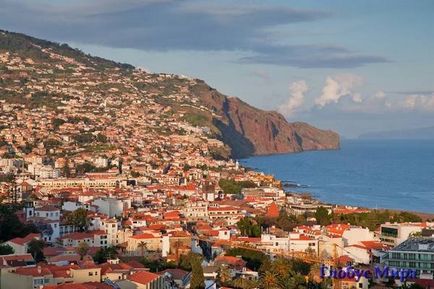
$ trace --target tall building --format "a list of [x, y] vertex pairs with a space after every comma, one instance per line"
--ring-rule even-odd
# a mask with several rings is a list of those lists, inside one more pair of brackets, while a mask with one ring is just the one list
[[420, 279], [433, 279], [434, 267], [434, 238], [410, 238], [397, 246], [385, 254], [381, 259], [381, 263], [390, 267], [417, 270]]

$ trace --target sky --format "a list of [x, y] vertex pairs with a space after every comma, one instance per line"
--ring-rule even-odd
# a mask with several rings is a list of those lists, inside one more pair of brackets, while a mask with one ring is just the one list
[[434, 0], [407, 1], [395, 0], [343, 0], [311, 1], [271, 0], [265, 1], [245, 0], [241, 1], [169, 0], [74, 0], [0, 0], [0, 29], [24, 33], [37, 37], [68, 44], [85, 52], [122, 62], [126, 62], [153, 72], [169, 72], [202, 79], [226, 95], [236, 96], [261, 109], [279, 111], [290, 121], [305, 121], [324, 129], [333, 129], [346, 138], [354, 138], [367, 132], [434, 126]]

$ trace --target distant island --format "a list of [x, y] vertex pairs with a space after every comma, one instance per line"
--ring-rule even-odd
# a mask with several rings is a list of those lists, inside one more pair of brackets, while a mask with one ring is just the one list
[[366, 133], [359, 136], [360, 139], [434, 139], [434, 126], [429, 127], [408, 129], [385, 131]]

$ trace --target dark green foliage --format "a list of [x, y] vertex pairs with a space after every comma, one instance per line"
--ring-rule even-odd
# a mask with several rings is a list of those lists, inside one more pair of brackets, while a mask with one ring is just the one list
[[225, 194], [240, 194], [242, 189], [245, 188], [250, 188], [257, 187], [255, 183], [251, 181], [244, 181], [238, 182], [232, 179], [220, 179], [219, 184]]
[[252, 270], [257, 271], [261, 266], [261, 265], [269, 259], [264, 253], [257, 251], [241, 248], [230, 248], [226, 253], [227, 255], [232, 256], [241, 256], [243, 260], [247, 262], [246, 267]]
[[0, 204], [0, 242], [4, 242], [17, 237], [24, 237], [29, 234], [38, 232], [35, 226], [31, 224], [26, 225], [20, 222], [16, 214], [15, 214], [20, 208], [19, 206], [6, 204]]
[[0, 255], [6, 255], [13, 254], [14, 252], [14, 250], [10, 245], [6, 244], [1, 244], [0, 247]]
[[2, 147], [8, 145], [8, 142], [6, 140], [2, 139], [0, 139], [0, 147]]
[[185, 172], [191, 169], [191, 166], [187, 164], [184, 164], [183, 169], [184, 173]]
[[45, 243], [41, 240], [34, 239], [30, 241], [27, 246], [28, 248], [28, 253], [30, 253], [36, 262], [37, 263], [38, 263], [45, 260], [45, 257], [43, 253], [43, 248], [45, 247]]
[[191, 113], [184, 115], [184, 120], [194, 126], [201, 127], [207, 126], [207, 125], [209, 121], [207, 117], [203, 115], [199, 114], [194, 114]]
[[48, 139], [43, 142], [44, 143], [44, 147], [47, 149], [55, 148], [62, 145], [62, 142], [58, 140], [54, 139]]
[[113, 246], [112, 246], [105, 248], [101, 248], [97, 251], [93, 257], [94, 261], [99, 264], [107, 262], [107, 260], [116, 258], [118, 255], [117, 248]]
[[131, 175], [133, 178], [137, 178], [141, 176], [141, 174], [140, 173], [135, 171], [131, 171]]
[[264, 229], [270, 228], [270, 227], [274, 226], [281, 229], [285, 231], [290, 231], [296, 226], [302, 223], [295, 215], [288, 215], [286, 211], [287, 210], [282, 209], [279, 213], [279, 216], [276, 218], [272, 218], [261, 216], [259, 216], [255, 218], [258, 224]]
[[58, 129], [59, 127], [60, 126], [65, 123], [65, 120], [57, 118], [55, 118], [54, 120], [53, 118], [52, 124], [54, 128], [54, 129]]
[[310, 266], [307, 264], [302, 264], [298, 261], [283, 258], [279, 258], [268, 264], [266, 268], [261, 268], [261, 276], [260, 281], [259, 288], [264, 289], [272, 288], [277, 289], [299, 289], [308, 288], [308, 284], [304, 276], [308, 274], [310, 270]]
[[0, 182], [4, 182], [11, 183], [14, 179], [14, 175], [12, 174], [0, 174]]
[[34, 145], [30, 144], [31, 143], [26, 143], [26, 145], [25, 146], [21, 146], [20, 148], [23, 153], [27, 154], [31, 153], [32, 149], [33, 151]]
[[405, 283], [400, 287], [398, 288], [405, 289], [423, 289], [426, 288], [422, 286], [414, 283], [414, 284], [409, 285], [406, 283]]
[[171, 262], [166, 262], [168, 261], [158, 259], [152, 260], [145, 258], [144, 258], [139, 262], [141, 263], [152, 272], [157, 272], [162, 271], [168, 269], [172, 269], [177, 268], [176, 264]]
[[1, 157], [5, 159], [12, 159], [16, 157], [16, 153], [11, 151], [7, 151], [9, 152], [5, 152]]
[[89, 220], [87, 216], [87, 210], [83, 208], [80, 208], [70, 213], [66, 216], [66, 222], [76, 227], [80, 231], [82, 232], [87, 230], [90, 224]]
[[107, 137], [104, 135], [100, 133], [96, 136], [96, 141], [100, 143], [107, 143], [108, 141]]
[[319, 225], [329, 225], [331, 222], [332, 218], [332, 214], [329, 214], [329, 210], [323, 207], [318, 207], [315, 213], [315, 217]]
[[90, 119], [86, 117], [74, 116], [70, 116], [72, 117], [68, 117], [67, 122], [73, 124], [77, 124], [81, 122], [82, 122], [86, 124], [90, 124], [92, 123], [91, 119]]
[[205, 281], [203, 273], [203, 269], [201, 264], [202, 262], [202, 256], [193, 253], [189, 253], [189, 257], [192, 270], [191, 284], [190, 287], [192, 289], [201, 289], [205, 288]]
[[298, 223], [297, 219], [295, 215], [288, 215], [286, 211], [287, 210], [282, 209], [279, 213], [279, 217], [276, 220], [276, 227], [277, 227], [285, 231], [291, 231]]
[[85, 163], [77, 165], [76, 167], [76, 171], [77, 175], [84, 175], [86, 173], [91, 172], [95, 172], [97, 169], [94, 165], [88, 162], [85, 162]]
[[371, 230], [377, 229], [382, 223], [389, 222], [421, 222], [422, 220], [420, 217], [412, 213], [406, 212], [391, 212], [387, 210], [383, 211], [377, 210], [373, 210], [368, 213], [357, 213], [349, 214], [334, 216], [334, 222], [349, 223], [352, 225], [367, 227]]
[[178, 264], [179, 268], [180, 268], [187, 271], [191, 271], [191, 266], [189, 258], [189, 255], [181, 255], [179, 259]]
[[244, 217], [246, 218], [241, 219], [237, 224], [237, 226], [243, 236], [254, 237], [259, 237], [261, 234], [261, 228], [253, 218]]
[[133, 65], [118, 63], [98, 57], [91, 57], [77, 49], [72, 48], [66, 44], [61, 44], [35, 38], [19, 33], [17, 33], [0, 30], [0, 32], [4, 33], [0, 38], [0, 51], [6, 51], [19, 54], [23, 57], [27, 57], [45, 62], [53, 61], [47, 54], [41, 51], [37, 46], [44, 48], [49, 48], [64, 56], [73, 58], [80, 62], [85, 63], [86, 65], [100, 69], [111, 68], [117, 67], [127, 69], [133, 69]]
[[95, 136], [93, 134], [89, 133], [84, 133], [80, 134], [73, 136], [74, 139], [78, 145], [82, 145], [92, 143], [94, 140], [95, 142]]

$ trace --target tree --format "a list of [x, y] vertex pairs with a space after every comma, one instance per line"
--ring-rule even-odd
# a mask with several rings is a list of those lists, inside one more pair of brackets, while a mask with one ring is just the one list
[[199, 254], [189, 253], [189, 257], [192, 270], [192, 274], [190, 286], [191, 289], [201, 289], [205, 288], [205, 282], [202, 265], [202, 258]]
[[147, 243], [143, 241], [142, 241], [136, 246], [139, 248], [140, 248], [142, 258], [143, 256], [144, 258], [145, 254], [146, 250], [147, 252]]
[[258, 286], [257, 282], [244, 278], [241, 277], [236, 279], [231, 282], [232, 286], [236, 288], [245, 289], [250, 289], [257, 288]]
[[88, 162], [85, 162], [85, 163], [77, 165], [76, 170], [77, 175], [84, 175], [86, 173], [92, 172], [96, 171], [97, 168], [92, 164]]
[[307, 284], [305, 279], [303, 275], [306, 272], [301, 272], [296, 270], [298, 265], [292, 260], [287, 259], [283, 258], [278, 258], [272, 262], [270, 266], [261, 275], [261, 280], [259, 288], [268, 289], [300, 289], [307, 288]]
[[118, 254], [117, 249], [115, 246], [109, 246], [111, 247], [104, 248], [100, 248], [95, 254], [93, 258], [95, 262], [99, 264], [107, 262], [107, 260], [116, 258]]
[[424, 287], [420, 285], [414, 283], [414, 284], [409, 285], [406, 283], [405, 283], [399, 288], [404, 289], [423, 289]]
[[315, 215], [316, 220], [319, 225], [324, 225], [322, 226], [329, 225], [331, 222], [332, 216], [331, 216], [326, 208], [322, 207], [318, 207], [316, 210]]
[[227, 251], [226, 255], [233, 256], [241, 256], [243, 260], [247, 262], [246, 267], [252, 270], [256, 271], [260, 270], [263, 264], [268, 262], [269, 261], [269, 257], [262, 252], [243, 248], [232, 248], [228, 250]]
[[259, 237], [261, 234], [261, 229], [254, 219], [246, 217], [242, 219], [237, 223], [237, 226], [241, 233], [241, 235], [251, 237]]
[[45, 260], [45, 257], [43, 253], [43, 248], [45, 247], [45, 243], [42, 240], [34, 239], [27, 244], [28, 253], [30, 253], [36, 262], [37, 263]]
[[37, 233], [38, 231], [35, 225], [31, 224], [25, 224], [21, 223], [16, 214], [17, 210], [21, 207], [15, 205], [7, 204], [0, 204], [0, 242], [4, 242], [17, 237], [24, 237], [31, 233]]
[[80, 259], [83, 260], [83, 258], [88, 252], [90, 248], [88, 244], [86, 242], [82, 242], [78, 245], [77, 249], [77, 253], [80, 255]]
[[228, 282], [232, 279], [230, 273], [229, 268], [228, 270], [227, 266], [222, 266], [219, 268], [218, 277], [219, 282], [220, 280], [220, 285], [228, 285]]
[[263, 273], [260, 279], [260, 288], [271, 288], [269, 289], [277, 288], [277, 282], [278, 282], [277, 278], [277, 274], [274, 273], [270, 271], [267, 271]]
[[297, 224], [297, 218], [293, 215], [288, 215], [285, 209], [282, 209], [279, 213], [279, 215], [277, 219], [276, 220], [276, 226], [281, 229], [285, 231], [291, 231]]
[[79, 208], [68, 215], [66, 219], [68, 224], [70, 224], [76, 227], [81, 232], [87, 231], [88, 228], [90, 224], [90, 222], [87, 216], [87, 210], [83, 208]]
[[251, 181], [242, 181], [238, 182], [232, 179], [220, 179], [219, 181], [219, 185], [222, 189], [225, 194], [240, 194], [242, 189], [245, 188], [252, 188], [257, 187], [255, 183]]
[[0, 247], [0, 255], [5, 255], [14, 254], [14, 250], [10, 245], [6, 244], [1, 244]]

